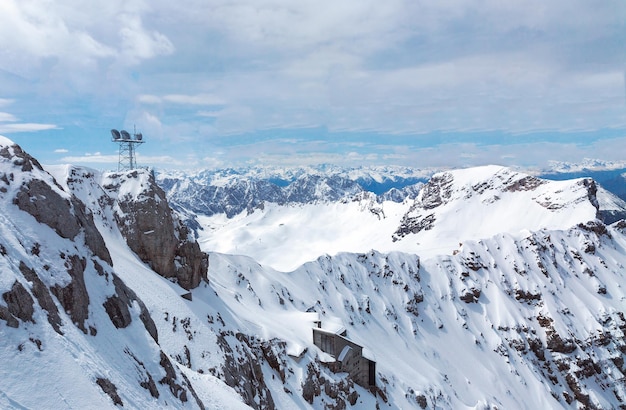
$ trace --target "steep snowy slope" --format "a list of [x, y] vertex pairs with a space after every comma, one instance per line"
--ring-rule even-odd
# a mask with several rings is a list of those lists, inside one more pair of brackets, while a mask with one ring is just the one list
[[[7, 139], [0, 138], [0, 274], [0, 380], [0, 407], [4, 409], [41, 408], [108, 408], [123, 405], [130, 408], [197, 408], [211, 403], [217, 406], [244, 407], [237, 394], [218, 379], [209, 375], [189, 374], [170, 356], [167, 335], [154, 321], [152, 311], [122, 277], [143, 278], [142, 288], [158, 289], [161, 300], [180, 299], [181, 288], [160, 276], [143, 264], [129, 248], [116, 225], [110, 197], [93, 181], [94, 173], [69, 167], [63, 187], [31, 157]], [[68, 190], [68, 184], [90, 201], [83, 202]], [[173, 309], [184, 303], [171, 303]]]
[[[334, 257], [324, 256], [288, 274], [261, 268], [253, 260], [224, 255], [211, 254], [210, 279], [221, 298], [240, 320], [242, 327], [265, 338], [277, 337], [287, 340], [287, 349], [297, 354], [310, 340], [311, 319], [294, 311], [318, 311], [323, 327], [339, 323], [347, 328], [348, 337], [370, 350], [377, 361], [379, 397], [391, 408], [577, 408], [619, 408], [626, 398], [623, 352], [626, 348], [626, 322], [623, 314], [626, 252], [626, 239], [623, 223], [607, 229], [601, 223], [593, 222], [565, 230], [553, 231], [543, 230], [518, 239], [504, 233], [485, 240], [465, 242], [459, 253], [422, 260], [413, 255], [398, 253], [341, 254]], [[318, 363], [325, 360], [323, 353], [309, 345], [303, 359], [311, 360], [306, 374], [322, 373], [321, 380], [337, 380]], [[336, 403], [321, 387], [314, 401], [319, 407]]]
[[[204, 249], [225, 253], [244, 254], [280, 270], [290, 270], [325, 253], [332, 254], [339, 252], [366, 252], [371, 249], [386, 252], [397, 250], [428, 256], [452, 253], [464, 240], [483, 238], [505, 232], [519, 237], [538, 229], [567, 229], [577, 223], [595, 219], [598, 214], [597, 188], [592, 180], [550, 181], [540, 179], [502, 167], [489, 166], [435, 174], [419, 193], [415, 201], [406, 200], [399, 203], [388, 201], [379, 202], [374, 195], [365, 193], [343, 202], [282, 206], [268, 204], [262, 209], [228, 218], [224, 215], [198, 216], [198, 222], [207, 229], [199, 232], [199, 241]], [[602, 203], [619, 214], [619, 199], [602, 190]]]

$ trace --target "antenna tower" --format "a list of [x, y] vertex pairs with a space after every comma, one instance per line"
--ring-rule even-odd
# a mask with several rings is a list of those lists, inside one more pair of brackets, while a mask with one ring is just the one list
[[135, 156], [136, 144], [140, 144], [144, 143], [142, 134], [136, 132], [136, 128], [134, 126], [134, 131], [132, 137], [127, 131], [123, 130], [119, 131], [115, 129], [111, 129], [112, 141], [117, 143], [119, 147], [119, 152], [118, 171], [124, 171], [136, 169], [137, 165]]

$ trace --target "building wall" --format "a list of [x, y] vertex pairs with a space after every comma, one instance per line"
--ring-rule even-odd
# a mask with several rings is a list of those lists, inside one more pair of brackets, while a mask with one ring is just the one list
[[[336, 359], [347, 345], [351, 348], [350, 352], [343, 358], [343, 361], [337, 363], [336, 370], [349, 373], [351, 378], [358, 384], [366, 388], [371, 386], [375, 386], [375, 371], [370, 372], [370, 366], [374, 366], [375, 370], [375, 363], [362, 356], [362, 347], [346, 338], [321, 329], [313, 328], [313, 340], [315, 345], [319, 347], [322, 351], [331, 355]], [[374, 376], [374, 380], [370, 380], [371, 372]]]

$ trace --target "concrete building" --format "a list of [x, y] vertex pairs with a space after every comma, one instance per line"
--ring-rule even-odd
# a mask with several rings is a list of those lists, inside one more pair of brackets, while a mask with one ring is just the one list
[[317, 326], [313, 328], [313, 341], [316, 346], [333, 357], [334, 361], [327, 364], [330, 369], [335, 372], [348, 372], [352, 380], [363, 387], [370, 389], [376, 386], [376, 363], [371, 356], [364, 351], [363, 347], [349, 340], [345, 328], [339, 327], [325, 329], [321, 328], [321, 323], [318, 321]]

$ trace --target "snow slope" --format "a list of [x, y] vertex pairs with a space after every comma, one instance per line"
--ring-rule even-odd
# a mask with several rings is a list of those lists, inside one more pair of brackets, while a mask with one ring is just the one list
[[[349, 337], [371, 350], [377, 359], [378, 379], [391, 408], [418, 407], [420, 402], [431, 408], [567, 408], [575, 395], [590, 408], [616, 408], [624, 399], [623, 364], [621, 360], [626, 326], [622, 312], [625, 296], [623, 291], [625, 238], [621, 227], [597, 235], [594, 229], [604, 232], [601, 225], [590, 224], [564, 231], [541, 231], [518, 240], [505, 233], [482, 241], [467, 241], [459, 253], [420, 261], [416, 256], [403, 253], [340, 254], [334, 257], [324, 256], [287, 274], [260, 267], [251, 259], [212, 254], [211, 280], [222, 300], [230, 306], [239, 318], [249, 318], [244, 327], [264, 337], [282, 337], [296, 346], [307, 343], [307, 331], [301, 327], [306, 318], [293, 315], [292, 308], [320, 311], [322, 323], [339, 322], [347, 328]], [[587, 252], [577, 251], [583, 245]]]

